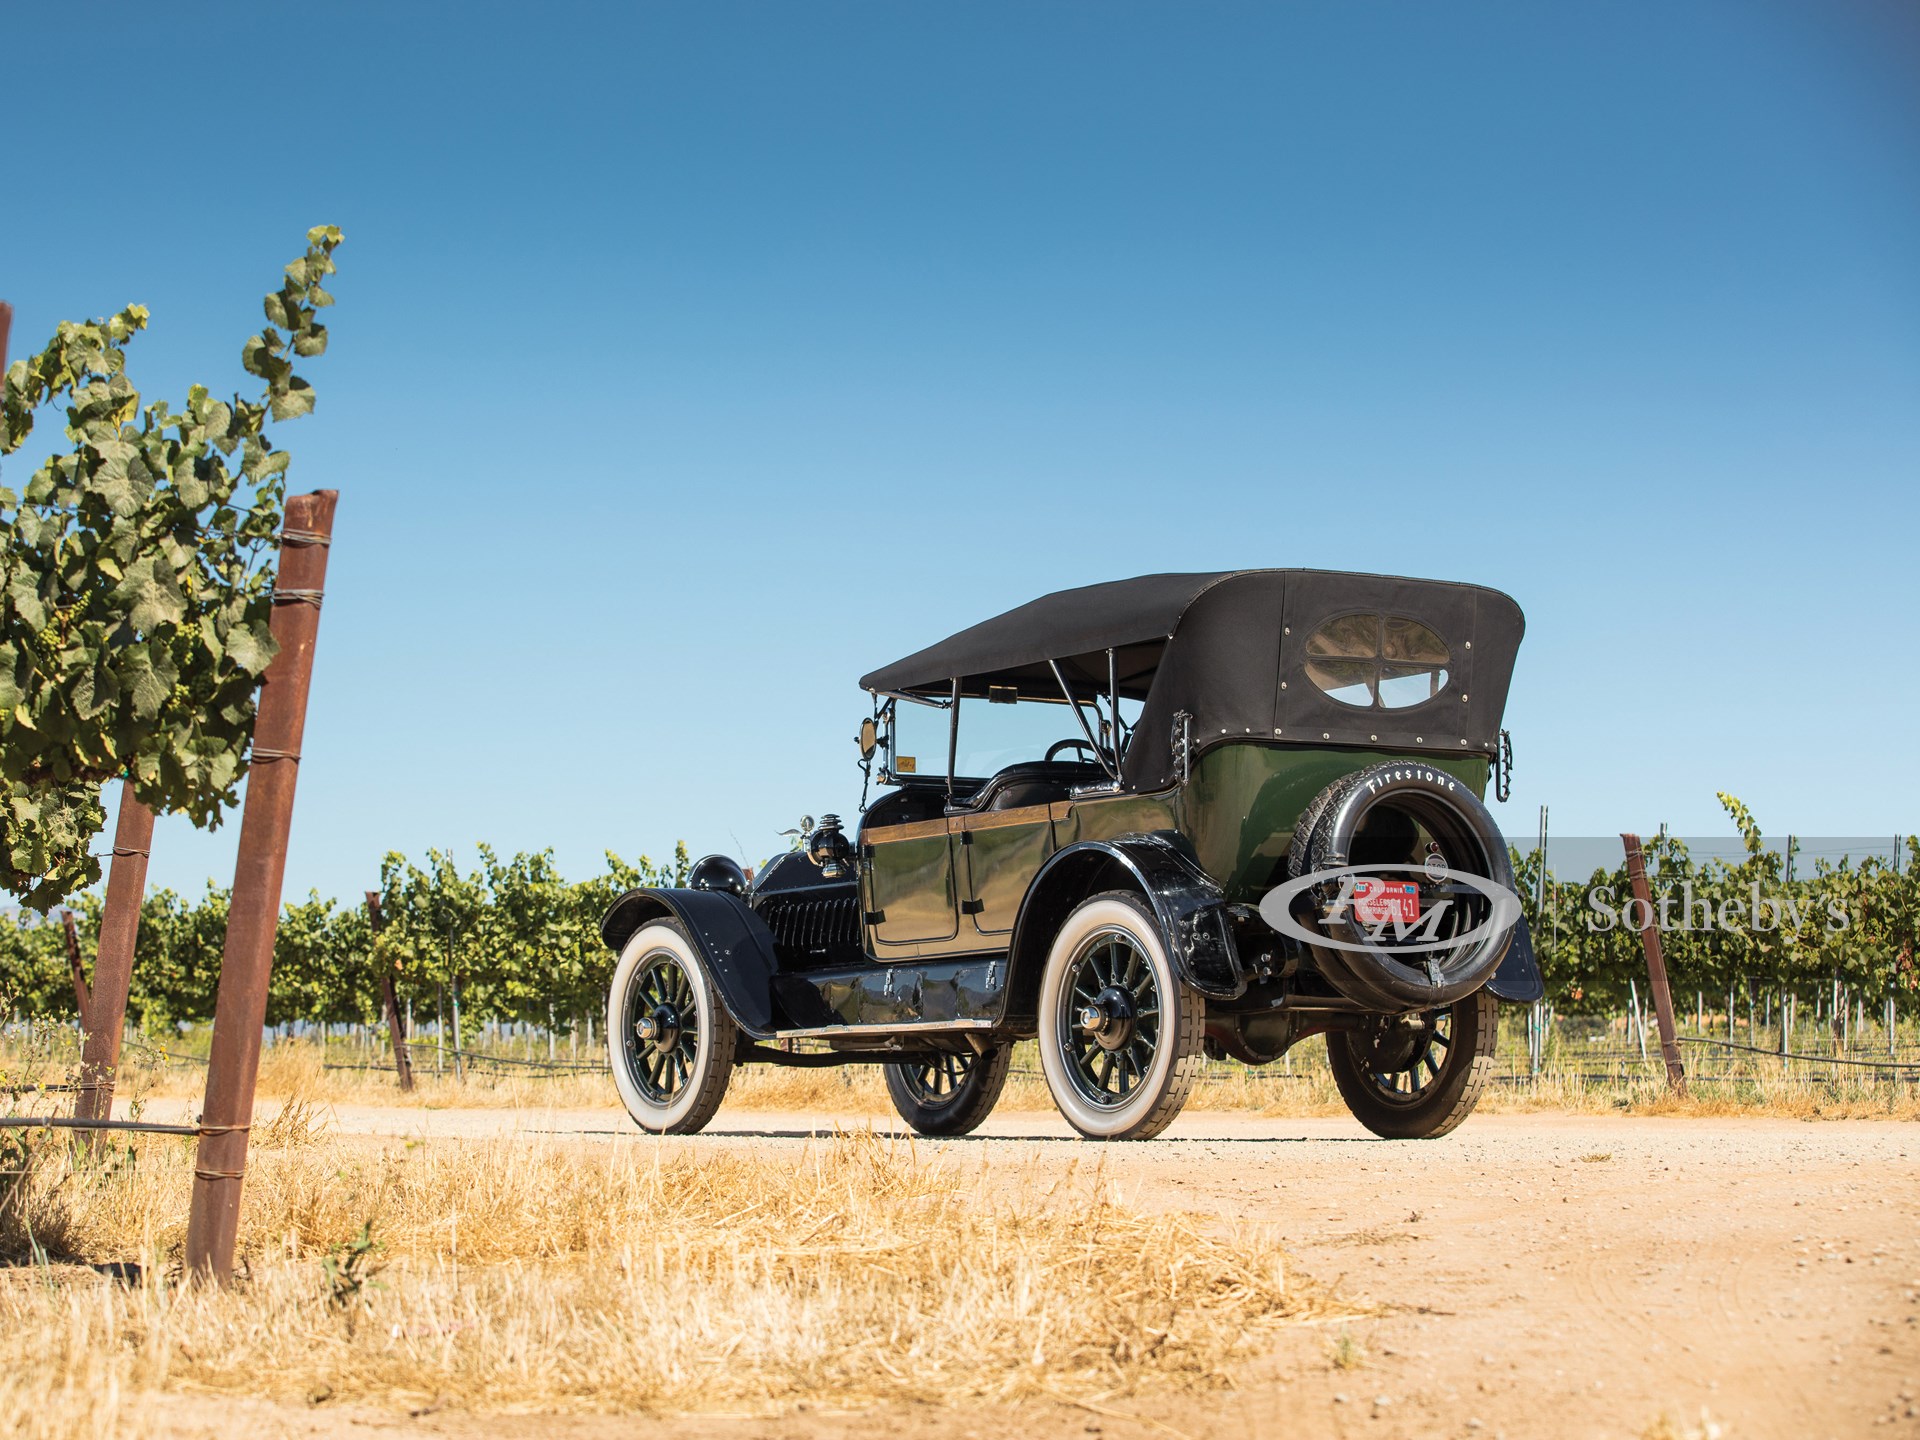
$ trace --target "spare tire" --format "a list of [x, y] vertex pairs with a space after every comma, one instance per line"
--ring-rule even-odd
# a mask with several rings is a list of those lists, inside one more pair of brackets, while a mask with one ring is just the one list
[[[1302, 923], [1338, 943], [1310, 947], [1322, 974], [1342, 995], [1373, 1008], [1396, 1011], [1445, 1007], [1473, 993], [1490, 979], [1506, 953], [1518, 907], [1496, 899], [1500, 891], [1512, 898], [1513, 875], [1506, 842], [1486, 807], [1464, 782], [1433, 765], [1393, 761], [1358, 771], [1317, 797], [1304, 814], [1290, 854], [1305, 858], [1296, 875], [1342, 872], [1305, 891]], [[1379, 867], [1419, 885], [1421, 925], [1403, 934], [1398, 927], [1364, 926], [1337, 900], [1351, 893], [1353, 867]], [[1488, 889], [1455, 878], [1459, 875], [1477, 877]], [[1458, 944], [1435, 945], [1458, 935]]]
[[1352, 782], [1353, 775], [1343, 775], [1321, 790], [1298, 817], [1287, 855], [1286, 867], [1288, 879], [1297, 879], [1311, 868], [1311, 847], [1313, 834], [1329, 806]]

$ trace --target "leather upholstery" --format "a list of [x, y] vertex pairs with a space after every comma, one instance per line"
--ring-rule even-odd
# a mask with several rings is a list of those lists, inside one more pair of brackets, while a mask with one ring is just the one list
[[969, 800], [948, 807], [949, 814], [1007, 810], [1067, 800], [1072, 786], [1099, 782], [1107, 777], [1098, 765], [1082, 761], [1029, 761], [1006, 767], [988, 780]]

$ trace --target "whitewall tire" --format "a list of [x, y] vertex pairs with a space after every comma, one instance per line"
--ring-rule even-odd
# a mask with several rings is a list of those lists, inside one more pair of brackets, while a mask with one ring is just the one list
[[722, 1101], [734, 1067], [738, 1031], [714, 989], [706, 968], [678, 921], [657, 918], [638, 929], [623, 948], [609, 988], [606, 1031], [613, 1079], [624, 1104], [639, 1127], [653, 1133], [686, 1134], [697, 1132], [710, 1121]]
[[1173, 970], [1157, 920], [1143, 899], [1130, 892], [1109, 892], [1085, 901], [1069, 915], [1052, 943], [1043, 975], [1038, 1018], [1040, 1055], [1049, 1090], [1062, 1115], [1083, 1137], [1112, 1140], [1152, 1138], [1178, 1115], [1200, 1072], [1205, 1015], [1203, 998], [1180, 982]]

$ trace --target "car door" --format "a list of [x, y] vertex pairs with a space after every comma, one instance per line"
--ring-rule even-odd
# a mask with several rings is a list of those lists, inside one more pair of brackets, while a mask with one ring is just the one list
[[962, 856], [966, 895], [960, 905], [973, 935], [1005, 945], [1030, 882], [1054, 847], [1049, 805], [1038, 805], [954, 817], [951, 823]]
[[[892, 953], [919, 953], [917, 947], [955, 940], [958, 930], [958, 909], [952, 839], [945, 817], [889, 826], [872, 827], [863, 831], [861, 872], [863, 901], [870, 940], [876, 956]], [[914, 947], [911, 952], [903, 952], [899, 947]]]

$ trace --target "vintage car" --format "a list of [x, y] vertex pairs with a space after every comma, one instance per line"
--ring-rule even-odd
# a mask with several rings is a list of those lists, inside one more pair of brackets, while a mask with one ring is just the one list
[[1470, 1112], [1490, 1072], [1499, 1003], [1536, 1000], [1542, 990], [1503, 839], [1482, 799], [1510, 761], [1501, 719], [1524, 619], [1507, 595], [1472, 585], [1305, 570], [1146, 575], [1047, 595], [864, 676], [873, 712], [859, 727], [860, 765], [883, 787], [850, 836], [833, 815], [753, 877], [726, 856], [700, 860], [684, 888], [631, 890], [609, 910], [602, 935], [616, 955], [606, 1025], [615, 1084], [635, 1121], [650, 1132], [696, 1132], [716, 1113], [736, 1064], [881, 1064], [898, 1114], [919, 1133], [958, 1136], [981, 1124], [1004, 1086], [1015, 1042], [1033, 1038], [1052, 1098], [1077, 1132], [1103, 1140], [1153, 1137], [1176, 1117], [1207, 1055], [1266, 1065], [1312, 1034], [1325, 1034], [1332, 1074], [1355, 1117], [1383, 1137], [1440, 1136]]

